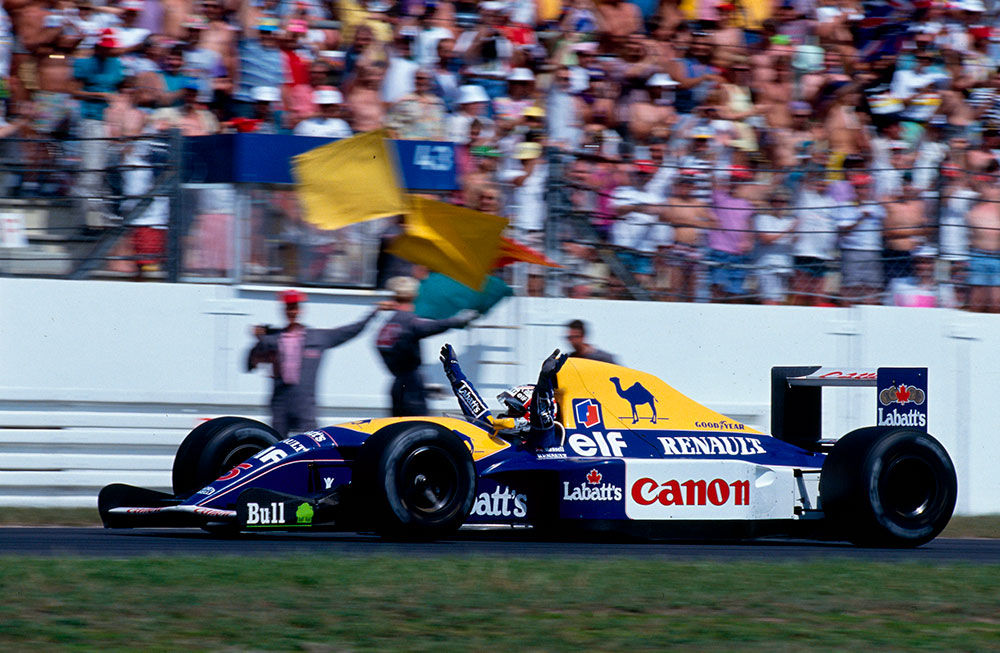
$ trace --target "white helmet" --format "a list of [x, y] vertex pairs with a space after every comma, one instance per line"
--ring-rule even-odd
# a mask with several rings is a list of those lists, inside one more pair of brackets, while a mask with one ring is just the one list
[[535, 384], [525, 384], [513, 387], [500, 393], [497, 398], [506, 410], [500, 417], [508, 417], [521, 418], [526, 417], [529, 411], [531, 398], [534, 392]]

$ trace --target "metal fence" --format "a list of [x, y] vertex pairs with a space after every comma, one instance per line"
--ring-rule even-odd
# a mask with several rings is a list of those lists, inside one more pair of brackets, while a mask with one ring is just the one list
[[[632, 217], [615, 213], [616, 190], [581, 183], [568, 169], [583, 160], [610, 167], [631, 165], [631, 161], [596, 159], [589, 153], [571, 153], [550, 149], [548, 155], [546, 251], [564, 267], [547, 273], [546, 294], [558, 296], [693, 302], [721, 301], [743, 303], [835, 305], [866, 304], [967, 307], [976, 291], [968, 284], [967, 271], [976, 258], [991, 255], [969, 248], [970, 231], [964, 215], [979, 198], [973, 191], [943, 185], [942, 165], [935, 166], [928, 176], [938, 181], [918, 193], [926, 221], [920, 226], [903, 229], [919, 236], [919, 245], [904, 253], [888, 249], [884, 224], [856, 228], [853, 233], [876, 232], [879, 245], [858, 253], [847, 248], [836, 212], [855, 208], [855, 202], [831, 202], [820, 210], [827, 212], [828, 227], [796, 227], [789, 235], [779, 257], [761, 241], [770, 232], [755, 225], [757, 215], [793, 216], [803, 210], [797, 191], [807, 174], [844, 180], [846, 173], [872, 175], [904, 172], [890, 169], [826, 170], [755, 170], [758, 181], [748, 182], [762, 187], [761, 177], [767, 177], [772, 187], [780, 184], [789, 190], [791, 202], [779, 207], [764, 201], [754, 201], [746, 227], [728, 228], [718, 224], [702, 225], [697, 243], [678, 245], [656, 231], [678, 226], [662, 214], [665, 209], [688, 208], [692, 205], [671, 196], [635, 208], [636, 213], [648, 213], [647, 220], [632, 225], [631, 246], [620, 243], [614, 232]], [[753, 245], [739, 256], [720, 256], [709, 247], [709, 234], [736, 233], [747, 236]], [[825, 236], [830, 243], [820, 257], [796, 257], [795, 238]], [[895, 198], [866, 201], [882, 210], [903, 200]], [[680, 162], [662, 161], [656, 168], [680, 174]], [[702, 171], [705, 176], [726, 177], [733, 168], [714, 168]], [[711, 197], [700, 197], [700, 205], [711, 213], [718, 209]], [[973, 178], [972, 173], [951, 169], [951, 173]], [[998, 179], [980, 180], [976, 183], [997, 183]]]
[[304, 221], [293, 187], [279, 185], [202, 183], [190, 173], [200, 169], [196, 162], [185, 161], [184, 139], [176, 132], [125, 139], [87, 138], [5, 140], [0, 158], [0, 275], [81, 279], [147, 279], [171, 281], [251, 282], [350, 287], [374, 287], [384, 222], [368, 223], [334, 231], [322, 230]]
[[[392, 220], [375, 221], [333, 231], [322, 230], [305, 221], [292, 185], [205, 183], [210, 162], [192, 159], [178, 131], [134, 138], [6, 139], [0, 153], [0, 274], [32, 277], [153, 279], [171, 281], [249, 282], [369, 288], [378, 285], [383, 243], [392, 232]], [[971, 294], [965, 274], [969, 264], [968, 233], [961, 212], [948, 218], [947, 204], [972, 201], [939, 185], [925, 191], [928, 220], [926, 242], [939, 248], [930, 268], [883, 251], [864, 258], [874, 282], [858, 284], [838, 243], [821, 262], [774, 261], [759, 244], [761, 232], [751, 225], [755, 248], [736, 258], [713, 257], [703, 241], [695, 247], [636, 247], [669, 222], [661, 217], [650, 222], [629, 247], [612, 238], [616, 226], [630, 218], [609, 212], [611, 190], [581, 183], [572, 167], [592, 155], [549, 149], [546, 158], [548, 173], [544, 199], [546, 216], [542, 246], [561, 269], [516, 266], [504, 274], [521, 294], [671, 301], [827, 304], [916, 302], [920, 305], [968, 306]], [[758, 206], [757, 212], [797, 211], [795, 204], [786, 207]], [[797, 172], [756, 170], [773, 178]], [[958, 243], [957, 251], [946, 252], [945, 242]], [[709, 225], [702, 235], [726, 229]], [[661, 168], [680, 168], [679, 163], [663, 162]], [[725, 175], [726, 169], [711, 169], [706, 174]]]

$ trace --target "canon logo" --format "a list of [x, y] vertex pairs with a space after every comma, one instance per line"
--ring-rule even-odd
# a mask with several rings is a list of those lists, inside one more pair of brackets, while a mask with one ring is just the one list
[[635, 503], [645, 506], [659, 503], [665, 506], [703, 506], [707, 505], [722, 506], [728, 504], [740, 506], [749, 505], [749, 481], [744, 480], [728, 482], [722, 479], [704, 480], [689, 480], [681, 482], [673, 479], [662, 482], [647, 477], [636, 480], [631, 489], [631, 498]]

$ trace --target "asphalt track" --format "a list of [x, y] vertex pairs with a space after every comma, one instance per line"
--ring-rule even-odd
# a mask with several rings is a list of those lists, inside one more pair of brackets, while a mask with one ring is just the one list
[[107, 558], [220, 555], [243, 556], [282, 556], [294, 553], [349, 556], [398, 555], [410, 557], [439, 556], [596, 557], [605, 558], [611, 556], [645, 559], [782, 561], [787, 560], [816, 560], [833, 558], [893, 562], [1000, 564], [1000, 539], [937, 539], [919, 548], [902, 550], [861, 548], [844, 543], [820, 543], [777, 539], [740, 543], [700, 542], [626, 542], [536, 541], [522, 533], [504, 532], [462, 532], [452, 539], [431, 543], [390, 542], [367, 536], [324, 533], [293, 534], [283, 533], [254, 534], [230, 539], [216, 537], [195, 529], [157, 530], [107, 530], [95, 527], [0, 527], [0, 556], [86, 557]]

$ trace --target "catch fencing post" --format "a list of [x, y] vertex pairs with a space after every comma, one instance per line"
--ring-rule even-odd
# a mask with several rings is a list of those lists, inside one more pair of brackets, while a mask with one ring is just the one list
[[182, 166], [184, 161], [183, 152], [184, 142], [179, 129], [170, 130], [169, 141], [170, 165], [173, 175], [167, 190], [167, 195], [169, 202], [169, 221], [167, 237], [167, 281], [174, 284], [179, 281], [182, 264], [182, 237], [187, 229], [181, 205], [182, 195]]

